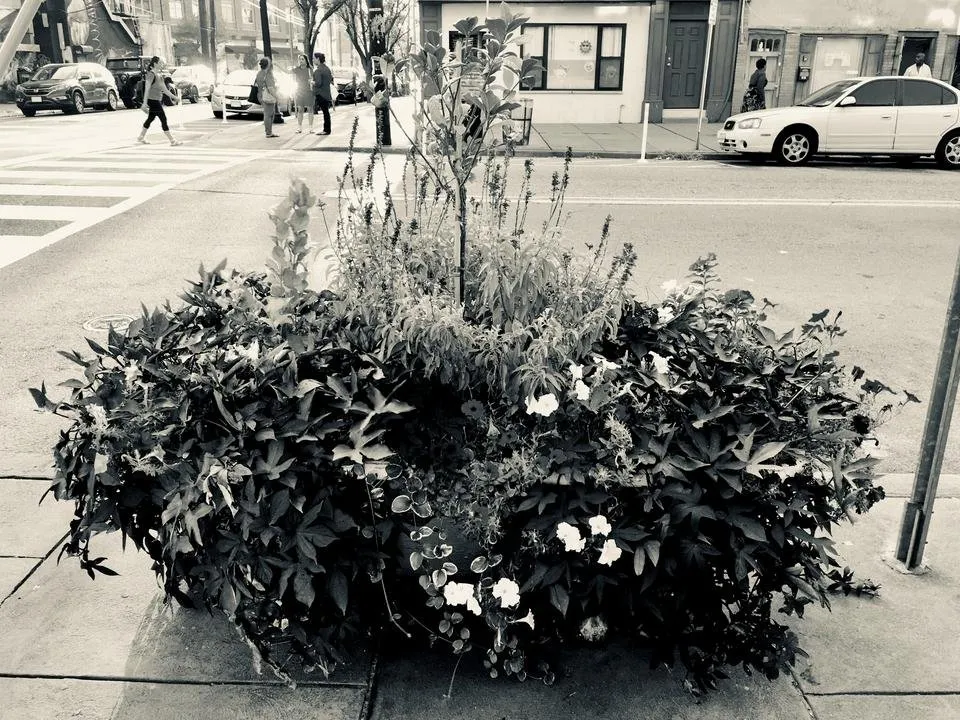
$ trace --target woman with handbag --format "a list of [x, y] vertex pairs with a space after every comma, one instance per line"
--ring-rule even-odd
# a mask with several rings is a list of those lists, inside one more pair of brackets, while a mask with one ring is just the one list
[[257, 91], [258, 101], [263, 109], [263, 120], [266, 138], [272, 138], [278, 137], [273, 131], [274, 116], [276, 111], [278, 95], [275, 77], [273, 72], [271, 60], [266, 57], [262, 57], [259, 62], [260, 69], [257, 74], [254, 83]]
[[765, 109], [765, 88], [768, 81], [765, 73], [766, 61], [764, 58], [759, 58], [756, 62], [756, 69], [749, 81], [747, 90], [744, 95], [742, 105], [740, 111], [741, 113]]
[[161, 74], [164, 62], [157, 56], [153, 56], [147, 65], [141, 110], [147, 114], [147, 118], [143, 124], [137, 141], [142, 144], [149, 144], [145, 137], [147, 131], [155, 118], [159, 118], [162, 130], [166, 135], [172, 147], [183, 144], [170, 133], [162, 101], [164, 94], [175, 102], [177, 98], [169, 91]]

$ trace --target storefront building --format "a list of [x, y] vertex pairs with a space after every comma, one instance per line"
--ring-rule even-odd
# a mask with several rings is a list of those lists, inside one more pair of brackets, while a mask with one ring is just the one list
[[960, 32], [960, 0], [847, 0], [842, 3], [830, 0], [750, 0], [745, 4], [734, 86], [734, 97], [738, 105], [758, 58], [767, 59], [767, 107], [787, 106], [798, 103], [815, 90], [834, 81], [852, 77], [878, 75], [901, 75], [919, 52], [923, 52], [935, 78], [960, 86], [960, 57], [957, 52]]
[[[524, 28], [521, 50], [522, 56], [538, 58], [543, 66], [543, 73], [523, 88], [523, 97], [534, 99], [534, 116], [538, 122], [561, 123], [635, 123], [641, 120], [651, 8], [650, 0], [618, 2], [531, 2], [511, 5], [511, 11], [531, 19]], [[421, 37], [431, 30], [438, 32], [451, 51], [458, 38], [452, 29], [455, 23], [466, 17], [485, 18], [486, 3], [440, 2], [422, 2], [420, 6]], [[499, 3], [490, 2], [490, 15], [499, 15]]]

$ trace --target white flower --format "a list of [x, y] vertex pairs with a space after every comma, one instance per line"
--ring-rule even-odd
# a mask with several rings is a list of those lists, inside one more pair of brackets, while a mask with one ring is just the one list
[[260, 350], [259, 341], [255, 338], [251, 344], [239, 351], [239, 356], [247, 358], [252, 363], [257, 363], [259, 360]]
[[676, 290], [678, 286], [678, 283], [676, 279], [670, 279], [661, 284], [662, 290], [667, 293], [670, 293]]
[[562, 522], [557, 525], [556, 535], [565, 544], [565, 550], [569, 552], [579, 552], [583, 550], [585, 546], [585, 540], [581, 535], [579, 530], [575, 527], [566, 522]]
[[651, 358], [651, 361], [657, 373], [665, 375], [669, 374], [669, 362], [666, 358], [653, 351], [648, 352]]
[[534, 616], [531, 609], [524, 618], [513, 621], [515, 623], [523, 623], [528, 624], [531, 629], [535, 629], [535, 625]]
[[568, 368], [574, 380], [582, 380], [583, 374], [584, 366], [578, 364], [570, 363]]
[[598, 616], [593, 616], [584, 620], [580, 627], [580, 633], [583, 638], [588, 641], [593, 642], [602, 640], [605, 636], [608, 628], [604, 620]]
[[94, 474], [98, 475], [106, 471], [108, 467], [108, 458], [105, 454], [97, 452], [95, 456], [94, 463]]
[[526, 399], [527, 410], [527, 414], [539, 414], [545, 417], [548, 417], [559, 408], [559, 403], [556, 397], [553, 393], [549, 393], [538, 398], [534, 398], [532, 394]]
[[622, 554], [622, 550], [619, 548], [614, 540], [609, 539], [604, 542], [599, 560], [599, 563], [604, 565], [611, 566], [613, 562], [617, 560]]
[[481, 609], [475, 595], [475, 588], [471, 583], [450, 582], [443, 586], [443, 594], [445, 599], [449, 605], [456, 606], [462, 605], [472, 612], [476, 615], [481, 615]]
[[675, 318], [675, 313], [672, 308], [665, 306], [661, 306], [657, 308], [658, 320], [657, 319], [658, 324], [664, 324]]
[[604, 515], [598, 515], [588, 520], [590, 526], [592, 535], [597, 535], [606, 536], [611, 532], [612, 526]]
[[88, 411], [92, 417], [93, 421], [95, 427], [101, 430], [107, 428], [107, 416], [105, 408], [101, 404], [92, 403], [87, 407]]
[[493, 597], [501, 600], [501, 607], [506, 608], [517, 606], [520, 601], [520, 590], [519, 586], [515, 581], [505, 578], [500, 578], [494, 585], [492, 589]]
[[616, 363], [611, 362], [599, 356], [595, 355], [593, 357], [594, 362], [599, 365], [602, 371], [613, 370], [619, 369], [620, 365]]
[[124, 366], [124, 375], [125, 383], [128, 387], [132, 386], [140, 380], [141, 376], [141, 370], [138, 364], [135, 363], [131, 363]]
[[591, 392], [589, 387], [581, 380], [577, 380], [574, 389], [576, 397], [580, 400], [585, 401], [589, 400]]

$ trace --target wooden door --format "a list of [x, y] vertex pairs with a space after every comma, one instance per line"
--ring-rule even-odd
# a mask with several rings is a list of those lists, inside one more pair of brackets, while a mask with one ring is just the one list
[[669, 25], [665, 77], [664, 108], [696, 108], [699, 104], [699, 98], [703, 76], [703, 67], [705, 59], [705, 43], [708, 23], [702, 21], [680, 20], [671, 20]]

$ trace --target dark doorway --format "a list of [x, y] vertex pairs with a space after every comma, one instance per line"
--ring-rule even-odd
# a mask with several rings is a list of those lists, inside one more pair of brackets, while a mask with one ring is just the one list
[[702, 84], [707, 22], [692, 20], [670, 20], [669, 24], [666, 63], [664, 103], [664, 108], [696, 108], [699, 104], [699, 96]]
[[933, 60], [931, 51], [933, 42], [933, 38], [927, 37], [904, 37], [899, 68], [898, 75], [902, 75], [909, 66], [915, 62], [915, 57], [917, 53], [922, 53], [926, 56], [925, 63], [929, 66], [933, 67]]

